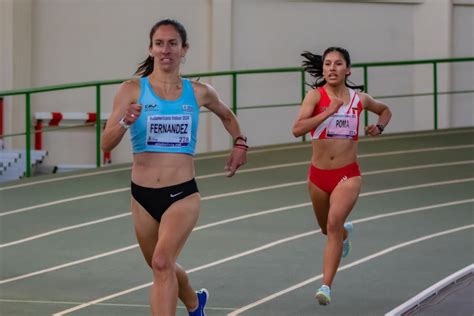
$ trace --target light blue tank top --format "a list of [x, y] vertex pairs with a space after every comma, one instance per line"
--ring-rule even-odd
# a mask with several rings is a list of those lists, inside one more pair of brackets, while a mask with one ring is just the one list
[[177, 100], [164, 100], [155, 94], [149, 82], [148, 77], [140, 78], [141, 88], [141, 93], [138, 103], [142, 105], [142, 111], [138, 118], [130, 128], [130, 136], [134, 153], [149, 152], [180, 153], [194, 155], [197, 138], [197, 134], [199, 119], [199, 109], [190, 80], [182, 79], [182, 94]]

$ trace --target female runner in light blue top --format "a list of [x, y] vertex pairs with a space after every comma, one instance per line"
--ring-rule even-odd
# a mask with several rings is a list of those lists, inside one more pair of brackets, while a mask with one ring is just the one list
[[205, 289], [195, 292], [191, 286], [186, 271], [175, 262], [197, 221], [200, 210], [200, 196], [194, 177], [193, 157], [195, 149], [200, 107], [204, 106], [220, 118], [224, 126], [235, 141], [226, 166], [229, 177], [233, 176], [238, 168], [246, 162], [246, 137], [242, 135], [237, 118], [219, 98], [215, 90], [210, 85], [180, 78], [180, 64], [188, 49], [187, 36], [184, 27], [176, 20], [162, 20], [154, 25], [150, 33], [149, 56], [140, 66], [137, 71], [141, 78], [127, 81], [121, 85], [115, 97], [113, 109], [102, 136], [102, 150], [109, 151], [117, 146], [129, 128], [133, 147], [132, 181], [131, 186], [132, 198], [131, 207], [136, 235], [141, 249], [146, 260], [153, 272], [153, 283], [150, 293], [151, 310], [153, 315], [175, 315], [178, 297], [188, 309], [190, 315], [204, 315], [204, 308], [209, 294]]

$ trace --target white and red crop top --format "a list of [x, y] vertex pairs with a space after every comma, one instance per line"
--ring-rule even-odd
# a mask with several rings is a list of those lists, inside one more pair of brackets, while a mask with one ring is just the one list
[[[342, 105], [337, 112], [330, 116], [317, 127], [311, 131], [312, 139], [347, 139], [358, 140], [359, 120], [363, 108], [358, 94], [352, 89], [349, 88], [350, 99], [349, 103]], [[320, 93], [320, 98], [319, 105], [316, 106], [313, 112], [312, 116], [315, 116], [325, 111], [329, 106], [331, 100], [323, 86], [317, 89]]]

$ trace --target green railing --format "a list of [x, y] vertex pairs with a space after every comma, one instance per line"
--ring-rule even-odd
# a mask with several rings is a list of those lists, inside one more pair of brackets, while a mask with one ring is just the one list
[[[30, 165], [31, 159], [31, 95], [46, 92], [91, 87], [95, 87], [96, 99], [96, 166], [101, 167], [101, 152], [100, 148], [101, 128], [101, 87], [103, 86], [119, 84], [128, 79], [122, 79], [118, 80], [96, 81], [80, 83], [59, 85], [26, 89], [22, 89], [5, 91], [0, 91], [0, 97], [25, 95], [25, 122], [26, 130], [22, 133], [0, 135], [1, 138], [23, 135], [25, 136], [26, 151], [26, 176], [31, 177], [31, 169]], [[383, 96], [378, 96], [377, 98], [411, 97], [433, 95], [434, 118], [434, 130], [438, 129], [438, 96], [442, 94], [467, 93], [472, 93], [474, 90], [454, 91], [438, 92], [438, 64], [443, 63], [468, 62], [474, 61], [474, 57], [465, 57], [463, 58], [438, 59], [403, 61], [379, 62], [353, 64], [352, 68], [362, 68], [364, 81], [365, 90], [369, 92], [368, 80], [369, 76], [368, 69], [372, 67], [402, 66], [409, 65], [433, 64], [433, 92], [403, 95]], [[238, 76], [253, 74], [295, 72], [300, 73], [301, 99], [294, 105], [298, 105], [304, 97], [306, 92], [305, 74], [301, 67], [294, 67], [290, 68], [284, 68], [262, 69], [229, 71], [225, 71], [208, 73], [201, 73], [185, 75], [185, 77], [208, 77], [231, 76], [232, 80], [232, 111], [237, 114], [238, 106], [237, 93], [238, 89], [237, 82]], [[267, 107], [283, 106], [281, 105], [270, 105], [266, 106], [245, 107], [245, 109]], [[365, 111], [364, 123], [368, 125], [368, 115]]]

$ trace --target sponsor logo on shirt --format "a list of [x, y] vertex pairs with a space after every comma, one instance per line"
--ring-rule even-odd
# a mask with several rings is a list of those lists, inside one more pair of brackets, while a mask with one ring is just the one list
[[157, 105], [155, 104], [145, 104], [144, 107], [145, 111], [152, 111], [157, 109]]
[[194, 110], [192, 106], [190, 105], [185, 104], [181, 106], [183, 107], [182, 108], [184, 112], [194, 112]]

